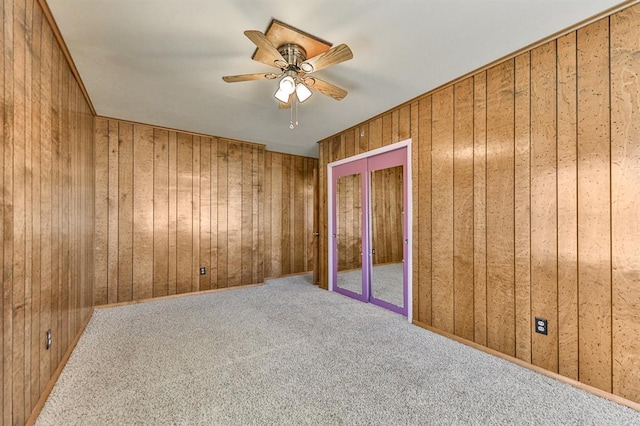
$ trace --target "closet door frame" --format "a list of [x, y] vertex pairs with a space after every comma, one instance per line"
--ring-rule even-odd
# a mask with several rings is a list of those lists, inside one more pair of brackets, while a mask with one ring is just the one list
[[[329, 291], [337, 291], [334, 287], [334, 264], [335, 260], [333, 255], [334, 241], [333, 235], [334, 225], [334, 219], [333, 215], [335, 204], [333, 189], [334, 178], [333, 175], [333, 168], [353, 161], [364, 159], [395, 150], [406, 147], [406, 166], [404, 171], [406, 185], [405, 189], [406, 197], [406, 203], [405, 220], [406, 234], [405, 270], [407, 287], [406, 294], [407, 320], [412, 323], [413, 310], [412, 312], [413, 289], [412, 276], [413, 266], [412, 261], [413, 239], [413, 225], [412, 220], [413, 216], [412, 183], [411, 139], [407, 139], [402, 141], [336, 161], [327, 164], [327, 180], [326, 184], [327, 192], [325, 195], [327, 199], [327, 225], [328, 233], [327, 237], [328, 260], [327, 265], [328, 287]], [[363, 240], [363, 250], [365, 243]]]

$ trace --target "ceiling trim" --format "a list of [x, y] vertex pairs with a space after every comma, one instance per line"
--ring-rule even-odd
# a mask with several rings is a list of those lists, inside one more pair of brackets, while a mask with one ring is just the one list
[[95, 109], [80, 75], [74, 62], [67, 46], [62, 36], [58, 26], [48, 5], [46, 0], [37, 0], [43, 12], [43, 14], [50, 26], [57, 42], [62, 51], [67, 63], [69, 66], [72, 73], [80, 88], [93, 116], [97, 115]]
[[616, 13], [632, 6], [640, 2], [640, 0], [626, 0], [591, 17], [590, 17], [528, 45], [465, 74], [426, 92], [363, 121], [325, 138], [317, 142], [318, 144], [334, 138], [349, 130], [356, 129], [364, 124], [375, 120], [395, 110], [400, 109], [451, 86], [456, 84], [479, 73], [487, 70], [497, 65], [534, 49], [544, 44], [585, 27], [601, 19], [607, 18]]

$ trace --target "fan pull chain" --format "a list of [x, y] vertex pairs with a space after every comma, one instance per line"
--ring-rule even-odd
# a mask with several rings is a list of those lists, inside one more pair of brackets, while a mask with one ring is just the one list
[[295, 110], [296, 108], [295, 116], [296, 114], [295, 126], [297, 126], [299, 125], [298, 114], [299, 116], [298, 109], [299, 103], [296, 98], [295, 105]]
[[[290, 109], [290, 124], [289, 128], [292, 130], [294, 129], [293, 118], [293, 105]], [[296, 100], [292, 100], [293, 103]], [[290, 98], [294, 98], [293, 96]]]

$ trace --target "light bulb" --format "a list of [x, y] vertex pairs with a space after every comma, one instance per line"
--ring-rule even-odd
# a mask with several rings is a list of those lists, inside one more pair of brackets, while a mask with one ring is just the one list
[[292, 94], [295, 90], [295, 82], [292, 76], [288, 75], [281, 79], [280, 83], [279, 84], [279, 89], [288, 95]]

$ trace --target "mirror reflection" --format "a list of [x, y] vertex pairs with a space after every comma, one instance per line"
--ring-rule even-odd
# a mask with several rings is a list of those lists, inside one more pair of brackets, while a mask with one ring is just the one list
[[371, 172], [371, 235], [372, 251], [371, 297], [403, 308], [404, 300], [404, 291], [403, 255], [404, 251], [403, 238], [403, 166], [398, 166]]
[[337, 286], [362, 296], [362, 220], [361, 173], [351, 175], [344, 176], [337, 179], [335, 203], [336, 203], [337, 275]]

